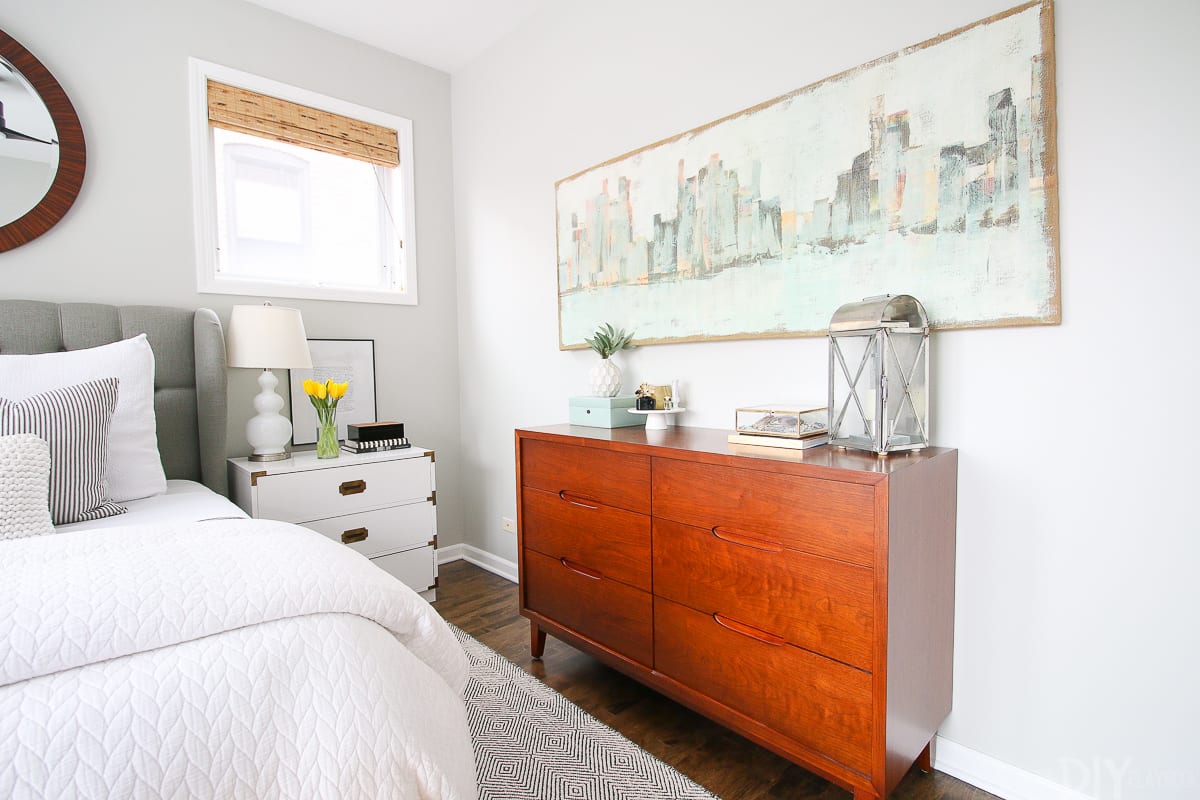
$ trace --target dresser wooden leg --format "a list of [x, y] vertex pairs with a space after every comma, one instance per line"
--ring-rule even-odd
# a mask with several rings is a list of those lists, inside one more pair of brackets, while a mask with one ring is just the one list
[[916, 760], [916, 765], [922, 772], [927, 774], [932, 771], [932, 757], [933, 739], [925, 747], [918, 756]]
[[531, 656], [536, 659], [541, 659], [544, 653], [546, 638], [546, 632], [540, 629], [537, 623], [531, 621], [530, 640], [530, 646]]

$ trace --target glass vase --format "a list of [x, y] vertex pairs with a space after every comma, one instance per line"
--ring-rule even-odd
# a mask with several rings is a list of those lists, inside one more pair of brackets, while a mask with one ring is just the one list
[[336, 413], [332, 412], [325, 418], [319, 418], [317, 429], [317, 446], [316, 450], [318, 458], [338, 458], [340, 450], [336, 420]]

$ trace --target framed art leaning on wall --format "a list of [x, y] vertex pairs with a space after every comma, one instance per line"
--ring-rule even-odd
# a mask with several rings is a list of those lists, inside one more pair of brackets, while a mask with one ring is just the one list
[[290, 396], [293, 430], [293, 445], [315, 444], [317, 440], [317, 415], [303, 388], [304, 381], [310, 379], [320, 382], [331, 380], [337, 383], [349, 382], [348, 392], [337, 404], [338, 439], [345, 440], [347, 424], [377, 421], [374, 341], [369, 339], [309, 339], [308, 344], [313, 365], [312, 369], [290, 369]]
[[845, 303], [876, 295], [905, 293], [921, 297], [936, 329], [1060, 323], [1061, 317], [1059, 264], [1053, 0], [1035, 0], [567, 177], [556, 184], [560, 348], [578, 349], [600, 319], [638, 332], [637, 343], [823, 335], [834, 311]]

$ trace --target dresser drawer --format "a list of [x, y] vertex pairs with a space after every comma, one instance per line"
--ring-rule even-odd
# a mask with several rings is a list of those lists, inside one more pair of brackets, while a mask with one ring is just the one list
[[432, 503], [427, 501], [308, 522], [302, 525], [340, 542], [369, 557], [428, 544], [434, 539], [436, 531], [435, 509]]
[[793, 551], [766, 542], [736, 538], [724, 539], [710, 531], [655, 519], [653, 536], [654, 592], [706, 614], [719, 613], [739, 620], [750, 620], [796, 645], [868, 671], [872, 666], [873, 572], [868, 568]]
[[652, 600], [650, 594], [596, 574], [588, 574], [563, 562], [532, 551], [525, 551], [521, 582], [527, 609], [543, 615], [607, 648], [649, 667], [652, 656]]
[[772, 636], [747, 630], [734, 620], [719, 622], [713, 617], [661, 598], [655, 598], [655, 670], [698, 691], [859, 772], [869, 775], [872, 737], [871, 675], [788, 644], [759, 641]]
[[789, 548], [870, 566], [874, 557], [874, 487], [865, 485], [799, 477], [768, 472], [656, 458], [653, 469], [653, 500], [655, 516], [706, 529], [720, 528], [734, 534], [769, 541]]
[[556, 493], [562, 492], [576, 499], [620, 508], [644, 514], [650, 514], [650, 461], [647, 457], [587, 447], [548, 442], [532, 439], [522, 439], [520, 454], [521, 481], [523, 485]]
[[608, 506], [588, 503], [538, 489], [526, 488], [522, 493], [522, 533], [524, 546], [556, 559], [563, 557], [615, 579], [647, 591], [651, 590], [651, 526], [650, 517]]
[[335, 463], [329, 467], [260, 476], [256, 480], [257, 504], [254, 516], [292, 522], [302, 522], [339, 516], [402, 503], [427, 500], [433, 492], [431, 464], [428, 458], [410, 458], [398, 460], [347, 465]]

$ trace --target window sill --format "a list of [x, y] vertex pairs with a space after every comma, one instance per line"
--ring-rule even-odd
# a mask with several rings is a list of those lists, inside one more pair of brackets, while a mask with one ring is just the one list
[[407, 292], [393, 292], [381, 290], [353, 289], [342, 287], [300, 286], [276, 283], [224, 279], [209, 281], [201, 281], [197, 289], [198, 293], [207, 294], [258, 296], [266, 297], [400, 305], [418, 305], [418, 300], [415, 288]]

